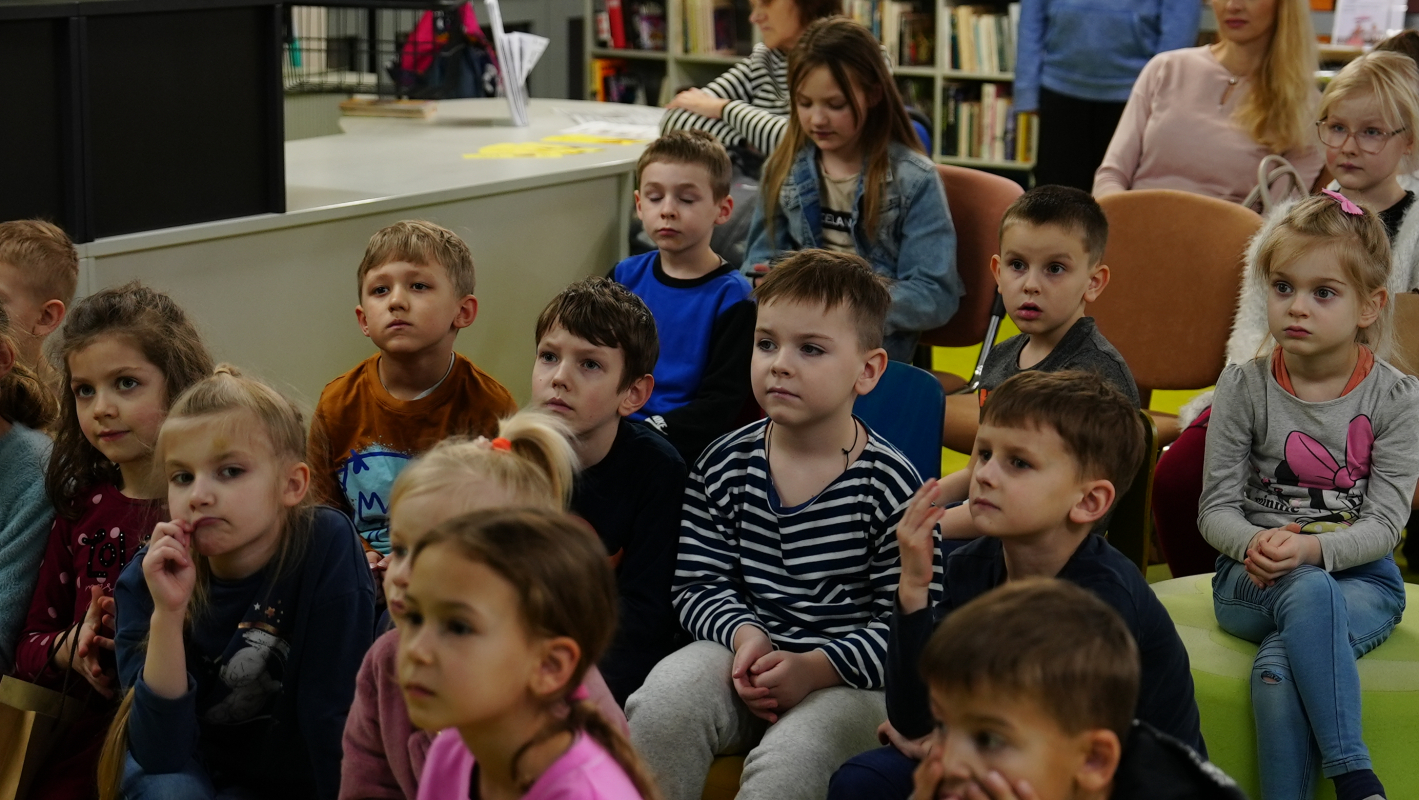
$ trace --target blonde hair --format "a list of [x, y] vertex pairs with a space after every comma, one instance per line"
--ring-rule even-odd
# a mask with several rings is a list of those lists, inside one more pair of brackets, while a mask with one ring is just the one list
[[61, 228], [44, 220], [26, 219], [0, 223], [0, 263], [9, 264], [19, 272], [33, 300], [41, 304], [56, 299], [67, 305], [71, 304], [76, 290], [78, 278], [78, 255], [72, 240]]
[[541, 411], [524, 410], [498, 422], [498, 438], [506, 441], [510, 449], [503, 451], [486, 440], [450, 439], [441, 442], [409, 464], [396, 479], [390, 492], [390, 506], [397, 506], [405, 497], [434, 493], [445, 493], [454, 497], [470, 482], [481, 479], [490, 480], [507, 490], [519, 505], [562, 510], [569, 505], [578, 462], [570, 440], [571, 430], [559, 419]]
[[363, 301], [364, 281], [369, 271], [388, 264], [401, 261], [424, 266], [443, 266], [452, 282], [455, 293], [460, 297], [475, 294], [475, 266], [470, 252], [465, 242], [453, 232], [434, 223], [418, 220], [404, 220], [384, 228], [372, 235], [357, 272], [357, 294]]
[[[174, 436], [181, 436], [183, 424], [195, 419], [223, 416], [223, 424], [234, 427], [254, 420], [265, 434], [274, 456], [285, 463], [302, 462], [305, 456], [305, 434], [302, 414], [297, 407], [272, 387], [256, 379], [244, 376], [234, 366], [223, 364], [216, 367], [212, 375], [190, 386], [174, 401], [158, 436], [155, 463], [162, 464], [167, 446]], [[128, 747], [127, 726], [135, 689], [129, 689], [106, 736], [98, 768], [100, 800], [114, 800], [120, 796], [120, 788]], [[296, 568], [303, 558], [314, 519], [314, 504], [309, 495], [301, 504], [288, 510], [276, 552], [271, 561], [273, 577], [284, 575]], [[197, 577], [187, 611], [187, 625], [205, 612], [212, 577], [209, 559], [193, 551]]]
[[0, 376], [0, 418], [10, 422], [17, 422], [34, 430], [42, 430], [57, 418], [58, 403], [46, 385], [35, 372], [18, 360], [18, 348], [10, 333], [10, 320], [4, 304], [0, 302], [0, 350], [8, 349], [15, 361], [8, 372]]
[[[1364, 302], [1374, 291], [1387, 289], [1391, 266], [1391, 249], [1385, 226], [1374, 212], [1366, 208], [1361, 215], [1346, 213], [1336, 199], [1322, 193], [1296, 203], [1260, 244], [1250, 278], [1268, 289], [1273, 273], [1319, 247], [1326, 248], [1339, 262], [1348, 282], [1354, 286], [1358, 302]], [[1378, 317], [1369, 327], [1356, 329], [1356, 341], [1370, 347], [1377, 357], [1394, 363], [1392, 297], [1381, 306]], [[1263, 350], [1270, 350], [1276, 344], [1269, 337], [1263, 341]]]
[[1238, 123], [1255, 141], [1276, 153], [1311, 145], [1314, 134], [1307, 130], [1312, 121], [1313, 74], [1319, 62], [1309, 7], [1305, 0], [1277, 0], [1275, 23], [1270, 44], [1248, 92], [1234, 115]]
[[[1397, 134], [1401, 131], [1412, 147], [1415, 141], [1415, 130], [1419, 120], [1419, 69], [1414, 60], [1398, 52], [1376, 50], [1361, 56], [1344, 67], [1331, 81], [1323, 94], [1317, 114], [1318, 120], [1326, 120], [1335, 104], [1347, 98], [1368, 95], [1378, 104], [1384, 123]], [[1407, 172], [1419, 166], [1412, 151], [1400, 161], [1400, 171]]]

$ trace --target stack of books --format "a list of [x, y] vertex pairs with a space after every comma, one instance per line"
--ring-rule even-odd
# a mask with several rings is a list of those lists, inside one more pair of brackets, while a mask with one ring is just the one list
[[684, 29], [683, 34], [684, 52], [688, 54], [716, 54], [733, 55], [737, 53], [737, 24], [734, 0], [684, 0]]
[[948, 83], [944, 91], [943, 108], [942, 154], [948, 156], [996, 161], [1031, 162], [1033, 157], [1038, 130], [1037, 118], [1031, 113], [1015, 113], [1007, 85], [986, 82], [977, 85]]
[[1003, 13], [998, 7], [959, 5], [944, 13], [939, 48], [943, 55], [943, 63], [947, 68], [965, 72], [998, 74], [1012, 72], [1015, 64], [1016, 40], [1021, 4], [1014, 2], [1007, 5]]
[[648, 0], [596, 0], [594, 7], [595, 21], [599, 46], [605, 48], [666, 51], [666, 18], [664, 4]]
[[904, 66], [929, 65], [934, 64], [935, 38], [935, 20], [932, 12], [908, 0], [849, 0], [845, 10], [852, 19], [870, 30], [882, 43], [894, 64]]
[[627, 62], [617, 59], [592, 59], [590, 98], [601, 102], [647, 104], [651, 94], [641, 76], [630, 71]]

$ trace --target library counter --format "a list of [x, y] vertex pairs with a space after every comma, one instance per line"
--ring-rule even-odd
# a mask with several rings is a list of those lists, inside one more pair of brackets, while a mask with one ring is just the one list
[[442, 101], [434, 120], [345, 117], [342, 134], [285, 143], [287, 213], [262, 215], [105, 238], [81, 245], [81, 294], [139, 279], [169, 293], [193, 315], [215, 357], [241, 365], [290, 392], [309, 408], [324, 385], [375, 350], [360, 333], [352, 310], [358, 301], [355, 274], [370, 235], [399, 219], [424, 218], [452, 229], [467, 241], [476, 264], [479, 313], [474, 325], [460, 334], [456, 348], [507, 386], [520, 402], [528, 398], [535, 318], [547, 301], [569, 283], [591, 274], [605, 274], [625, 253], [636, 162], [641, 145], [599, 145], [600, 151], [553, 158], [465, 159], [489, 144], [535, 142], [575, 124], [563, 111], [595, 112], [601, 104], [566, 100], [532, 100], [527, 128], [511, 127], [504, 99]]

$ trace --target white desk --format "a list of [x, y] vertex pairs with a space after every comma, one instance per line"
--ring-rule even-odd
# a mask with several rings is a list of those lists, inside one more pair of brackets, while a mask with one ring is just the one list
[[422, 218], [446, 226], [467, 240], [475, 261], [480, 312], [474, 325], [460, 334], [458, 348], [525, 402], [528, 397], [536, 316], [565, 285], [591, 274], [605, 274], [625, 252], [635, 165], [643, 146], [605, 146], [600, 152], [547, 159], [471, 160], [462, 157], [486, 144], [540, 140], [573, 124], [559, 109], [595, 109], [598, 104], [581, 101], [533, 100], [527, 129], [508, 126], [505, 100], [442, 101], [435, 121], [344, 118], [345, 134], [286, 143], [287, 212], [108, 238], [81, 245], [81, 294], [137, 279], [171, 294], [193, 316], [215, 357], [248, 368], [312, 407], [323, 386], [375, 350], [360, 333], [352, 310], [358, 301], [355, 274], [369, 237], [379, 228], [401, 219]]

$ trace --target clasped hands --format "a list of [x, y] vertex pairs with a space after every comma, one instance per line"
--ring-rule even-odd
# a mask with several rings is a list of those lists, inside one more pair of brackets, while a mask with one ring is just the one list
[[1320, 542], [1316, 536], [1302, 533], [1299, 524], [1292, 523], [1280, 528], [1262, 530], [1254, 536], [1246, 551], [1246, 557], [1243, 563], [1250, 579], [1259, 589], [1274, 586], [1275, 582], [1301, 565], [1323, 565], [1323, 557]]
[[731, 678], [735, 691], [753, 714], [772, 724], [777, 722], [779, 714], [785, 713], [798, 704], [812, 691], [838, 684], [840, 680], [834, 667], [821, 649], [799, 654], [775, 649], [767, 634], [757, 626], [744, 624], [737, 629], [734, 636], [734, 655]]

